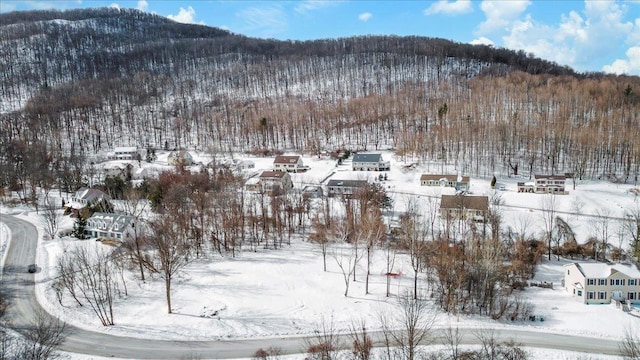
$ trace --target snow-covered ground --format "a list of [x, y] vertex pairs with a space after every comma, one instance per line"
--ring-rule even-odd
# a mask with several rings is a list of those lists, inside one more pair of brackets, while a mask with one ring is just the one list
[[[327, 260], [328, 272], [323, 272], [321, 250], [300, 238], [294, 239], [290, 245], [278, 250], [242, 251], [235, 258], [215, 256], [191, 262], [172, 285], [173, 314], [167, 314], [163, 281], [157, 277], [141, 282], [135, 270], [127, 275], [127, 295], [117, 299], [114, 305], [115, 326], [103, 327], [90, 309], [77, 307], [68, 298], [59, 306], [48, 280], [56, 275], [54, 271], [55, 259], [66, 250], [76, 246], [93, 247], [108, 246], [91, 240], [77, 240], [69, 238], [42, 241], [42, 227], [36, 212], [23, 212], [17, 216], [33, 223], [39, 228], [41, 241], [37, 262], [42, 271], [37, 274], [37, 294], [44, 308], [65, 321], [86, 329], [125, 336], [161, 339], [230, 339], [296, 335], [313, 333], [322, 317], [332, 317], [338, 328], [345, 329], [356, 319], [363, 319], [369, 328], [377, 328], [379, 315], [393, 310], [395, 299], [385, 297], [385, 262], [382, 253], [375, 253], [371, 274], [370, 294], [365, 295], [364, 286], [365, 262], [361, 261], [357, 274], [357, 281], [351, 284], [348, 297], [344, 296], [344, 279], [335, 261], [330, 255]], [[439, 315], [436, 326], [515, 328], [552, 333], [584, 335], [607, 338], [622, 338], [626, 329], [639, 325], [638, 319], [622, 312], [613, 305], [584, 305], [573, 300], [560, 285], [566, 260], [558, 261], [554, 259], [539, 264], [535, 280], [553, 282], [555, 289], [527, 288], [523, 295], [534, 305], [534, 314], [542, 316], [545, 321], [519, 322], [493, 321], [484, 317]], [[392, 170], [387, 173], [350, 171], [350, 161], [339, 166], [331, 159], [304, 156], [304, 163], [312, 168], [308, 172], [291, 175], [296, 187], [332, 179], [368, 179], [376, 182], [380, 174], [388, 174], [388, 180], [381, 182], [395, 201], [395, 211], [402, 211], [409, 196], [428, 196], [453, 193], [453, 189], [420, 187], [419, 179], [425, 167], [407, 168], [388, 151], [382, 156], [391, 161]], [[625, 210], [636, 206], [638, 200], [629, 190], [634, 186], [597, 182], [582, 182], [574, 192], [567, 180], [568, 195], [558, 196], [560, 215], [573, 226], [578, 235], [578, 242], [584, 242], [591, 231], [590, 218], [568, 213], [594, 214], [606, 208], [612, 217], [622, 217]], [[543, 222], [539, 205], [542, 195], [516, 193], [516, 182], [524, 179], [497, 179], [506, 186], [506, 191], [500, 191], [505, 204], [504, 212], [505, 224], [510, 225], [520, 216], [531, 217], [531, 233], [543, 232]], [[412, 272], [406, 257], [398, 256], [394, 272], [402, 274], [392, 280], [391, 292], [397, 294], [412, 287]], [[533, 349], [534, 359], [585, 359], [584, 354]], [[273, 158], [242, 157], [255, 162], [257, 168], [245, 171], [247, 178], [271, 167]], [[470, 191], [475, 195], [491, 195], [489, 180], [472, 178]], [[0, 225], [0, 259], [4, 259], [9, 232]], [[158, 163], [162, 163], [164, 154], [159, 153]], [[457, 173], [453, 167], [449, 167], [447, 173]], [[0, 214], [13, 210], [0, 208]], [[206, 163], [206, 156], [195, 158]], [[583, 205], [575, 212], [576, 202]], [[73, 221], [67, 220], [65, 226], [70, 227]]]

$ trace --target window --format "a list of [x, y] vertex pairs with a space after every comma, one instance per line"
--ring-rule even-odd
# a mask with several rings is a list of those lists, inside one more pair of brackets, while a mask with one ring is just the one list
[[629, 292], [627, 296], [628, 299], [631, 300], [635, 300], [635, 292]]
[[595, 279], [588, 279], [588, 285], [595, 285]]
[[580, 290], [578, 290], [577, 294], [578, 296], [582, 296], [582, 291]]
[[634, 286], [638, 283], [635, 282], [638, 280], [634, 279], [629, 279], [628, 281], [628, 285], [630, 286]]
[[595, 299], [595, 293], [593, 292], [588, 292], [588, 299], [593, 300], [591, 299]]
[[597, 285], [604, 286], [606, 285], [606, 279], [599, 279], [599, 284]]
[[570, 275], [570, 271], [569, 268], [567, 271], [567, 275]]
[[610, 279], [609, 285], [614, 285], [614, 279]]
[[598, 295], [598, 299], [601, 300], [605, 300], [606, 298], [606, 292], [599, 292]]

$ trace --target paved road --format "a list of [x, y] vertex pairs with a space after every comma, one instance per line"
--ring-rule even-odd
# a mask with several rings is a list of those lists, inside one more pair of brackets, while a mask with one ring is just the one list
[[[286, 354], [303, 353], [306, 339], [302, 337], [213, 341], [172, 341], [135, 339], [88, 331], [69, 325], [70, 333], [59, 349], [64, 351], [95, 356], [143, 359], [165, 359], [198, 358], [217, 359], [250, 358], [258, 348], [278, 347]], [[9, 310], [12, 326], [18, 330], [28, 325], [36, 312], [42, 309], [35, 296], [34, 275], [27, 272], [27, 265], [34, 262], [37, 242], [37, 233], [35, 227], [29, 223], [9, 215], [1, 214], [0, 220], [10, 228], [12, 237], [5, 263], [3, 276], [0, 286], [10, 294], [12, 305]], [[619, 354], [618, 341], [606, 339], [554, 334], [520, 330], [497, 330], [492, 330], [496, 338], [502, 341], [512, 339], [525, 346], [600, 354], [615, 355]], [[463, 334], [462, 344], [477, 344], [476, 330], [468, 329], [460, 329]], [[372, 337], [377, 345], [382, 344], [380, 332], [371, 332]], [[434, 337], [442, 337], [442, 329], [433, 329]], [[347, 336], [341, 336], [342, 343], [346, 345], [350, 343]]]

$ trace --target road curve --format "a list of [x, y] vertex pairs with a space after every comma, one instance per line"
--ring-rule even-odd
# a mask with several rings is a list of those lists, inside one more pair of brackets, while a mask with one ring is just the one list
[[[224, 340], [196, 341], [151, 340], [118, 336], [85, 330], [69, 325], [69, 335], [59, 349], [67, 352], [106, 357], [146, 359], [176, 359], [188, 357], [210, 359], [250, 358], [260, 348], [278, 347], [285, 354], [303, 353], [307, 338], [298, 336], [294, 337]], [[35, 295], [34, 274], [27, 273], [27, 265], [35, 261], [37, 242], [37, 231], [33, 225], [26, 221], [4, 214], [0, 214], [0, 221], [7, 225], [12, 232], [0, 287], [8, 292], [12, 304], [8, 311], [13, 327], [17, 330], [24, 328], [32, 321], [35, 313], [43, 310]], [[496, 339], [502, 341], [513, 340], [524, 346], [582, 352], [592, 354], [619, 355], [619, 341], [607, 339], [509, 329], [482, 330], [461, 328], [462, 338], [461, 344], [478, 344], [477, 331], [492, 331]], [[432, 338], [437, 344], [443, 337], [444, 329], [433, 329]], [[370, 332], [375, 344], [382, 345], [382, 334], [378, 332]], [[341, 341], [346, 347], [350, 343], [348, 335], [341, 335]]]

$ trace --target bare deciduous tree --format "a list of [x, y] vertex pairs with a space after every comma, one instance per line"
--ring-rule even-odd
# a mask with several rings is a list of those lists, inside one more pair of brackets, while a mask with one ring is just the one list
[[309, 360], [330, 360], [334, 359], [334, 352], [341, 347], [339, 338], [333, 316], [327, 317], [323, 315], [320, 320], [314, 332], [315, 335], [309, 338], [305, 339], [305, 343]]
[[35, 315], [34, 319], [23, 334], [24, 338], [17, 347], [17, 354], [16, 358], [28, 360], [47, 360], [59, 358], [55, 351], [56, 347], [62, 343], [66, 337], [67, 332], [65, 323], [58, 319], [42, 311], [38, 311]]
[[40, 214], [44, 229], [46, 233], [50, 239], [54, 239], [58, 231], [63, 218], [62, 210], [57, 209], [54, 205], [46, 205], [42, 212]]
[[544, 224], [545, 236], [547, 240], [548, 248], [548, 260], [551, 260], [551, 254], [553, 233], [555, 221], [556, 214], [558, 210], [559, 205], [555, 195], [551, 194], [547, 194], [542, 196], [539, 202], [540, 207], [542, 211], [542, 216]]
[[182, 270], [187, 263], [187, 257], [189, 250], [185, 242], [182, 238], [182, 233], [178, 227], [169, 217], [166, 216], [151, 222], [150, 226], [151, 232], [147, 235], [145, 240], [149, 245], [153, 253], [151, 255], [151, 261], [147, 263], [151, 271], [157, 273], [164, 279], [168, 313], [172, 313], [171, 302], [171, 287], [174, 276]]

